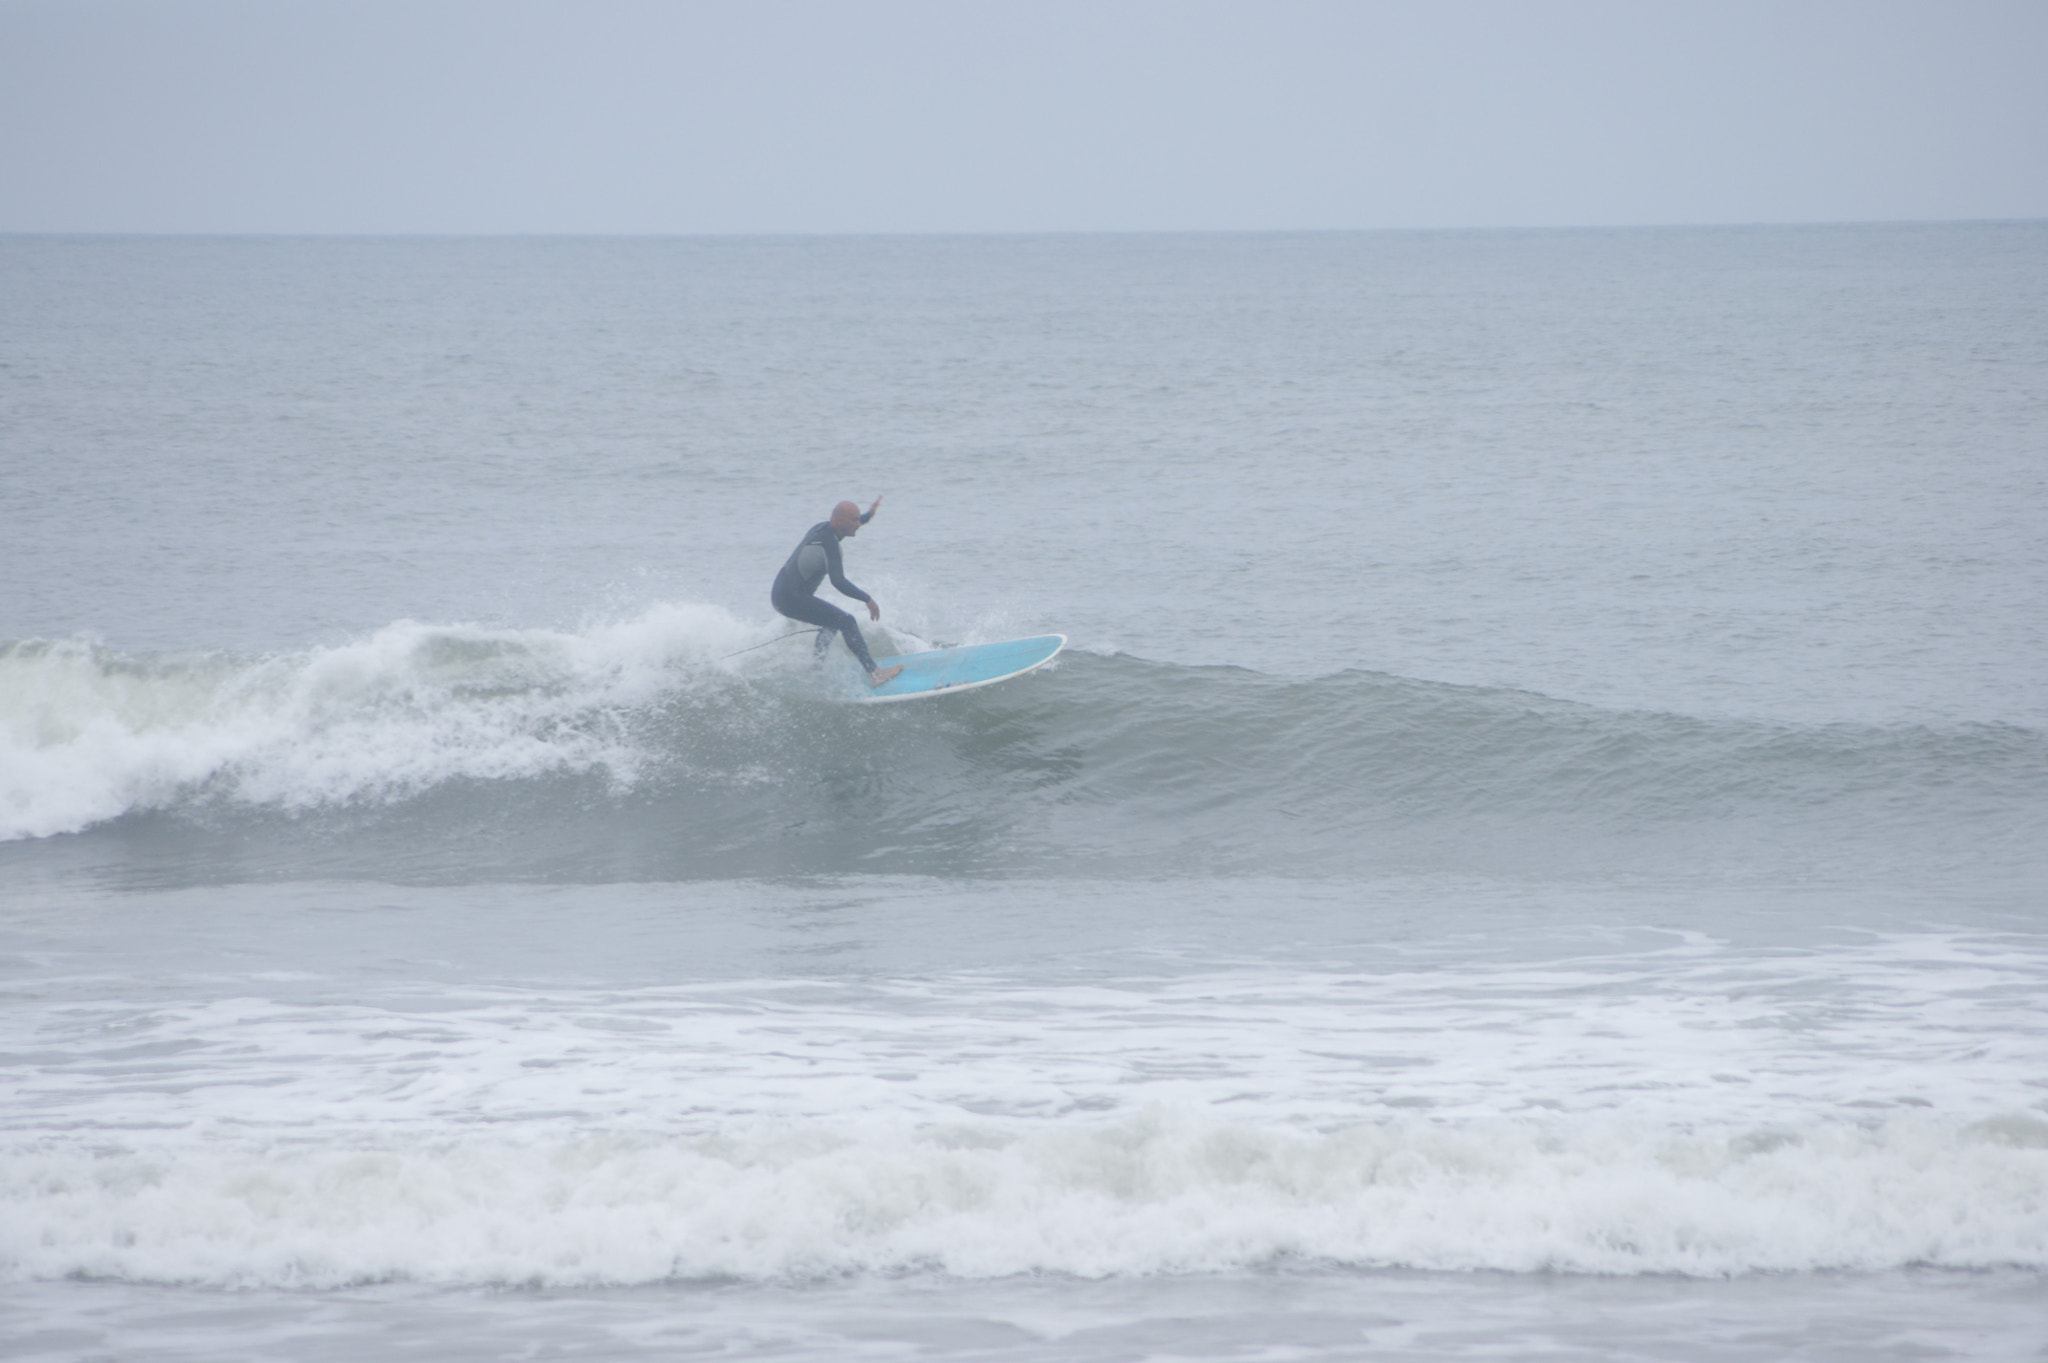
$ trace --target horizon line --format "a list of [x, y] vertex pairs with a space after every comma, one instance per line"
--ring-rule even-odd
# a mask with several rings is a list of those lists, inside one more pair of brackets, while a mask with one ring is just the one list
[[1915, 227], [2014, 226], [2048, 224], [2048, 216], [2034, 217], [1818, 219], [1616, 223], [1432, 226], [1225, 228], [874, 229], [665, 230], [565, 230], [83, 229], [0, 228], [0, 238], [366, 240], [652, 240], [769, 239], [792, 240], [851, 239], [1223, 236], [1248, 237], [1480, 233], [1531, 233]]

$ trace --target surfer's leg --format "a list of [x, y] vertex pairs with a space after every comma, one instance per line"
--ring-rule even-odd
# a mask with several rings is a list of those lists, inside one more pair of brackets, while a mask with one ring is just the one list
[[850, 649], [866, 672], [872, 673], [876, 671], [876, 665], [865, 643], [863, 634], [851, 613], [818, 603], [837, 617], [836, 626]]
[[774, 601], [777, 610], [787, 617], [824, 628], [828, 632], [819, 636], [816, 647], [821, 649], [829, 645], [830, 632], [838, 632], [866, 671], [872, 673], [876, 668], [857, 623], [850, 614], [814, 597]]
[[820, 611], [830, 611], [830, 607], [812, 597], [776, 593], [771, 596], [771, 602], [779, 614], [796, 621], [821, 627], [816, 634], [813, 646], [813, 660], [821, 663], [825, 651], [829, 646], [835, 625], [831, 620], [820, 616]]

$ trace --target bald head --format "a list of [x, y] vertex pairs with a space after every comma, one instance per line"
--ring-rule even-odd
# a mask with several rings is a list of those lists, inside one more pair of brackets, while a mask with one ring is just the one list
[[840, 501], [833, 508], [828, 521], [833, 529], [842, 536], [855, 535], [861, 524], [861, 514], [857, 504], [851, 501]]

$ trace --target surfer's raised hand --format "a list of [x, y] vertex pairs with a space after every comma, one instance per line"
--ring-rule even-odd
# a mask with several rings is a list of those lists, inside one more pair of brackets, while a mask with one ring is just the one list
[[866, 602], [871, 621], [878, 621], [880, 617], [879, 605], [876, 599], [870, 596]]
[[882, 497], [878, 496], [868, 509], [866, 513], [862, 518], [863, 522], [869, 519], [874, 515], [880, 504]]

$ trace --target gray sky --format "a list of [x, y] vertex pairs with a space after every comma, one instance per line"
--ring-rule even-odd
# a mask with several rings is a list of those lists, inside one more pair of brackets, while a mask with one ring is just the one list
[[1630, 0], [1207, 3], [1202, 0], [839, 0], [577, 0], [0, 0], [0, 231], [614, 233], [1293, 229], [2048, 217], [2048, 0]]

